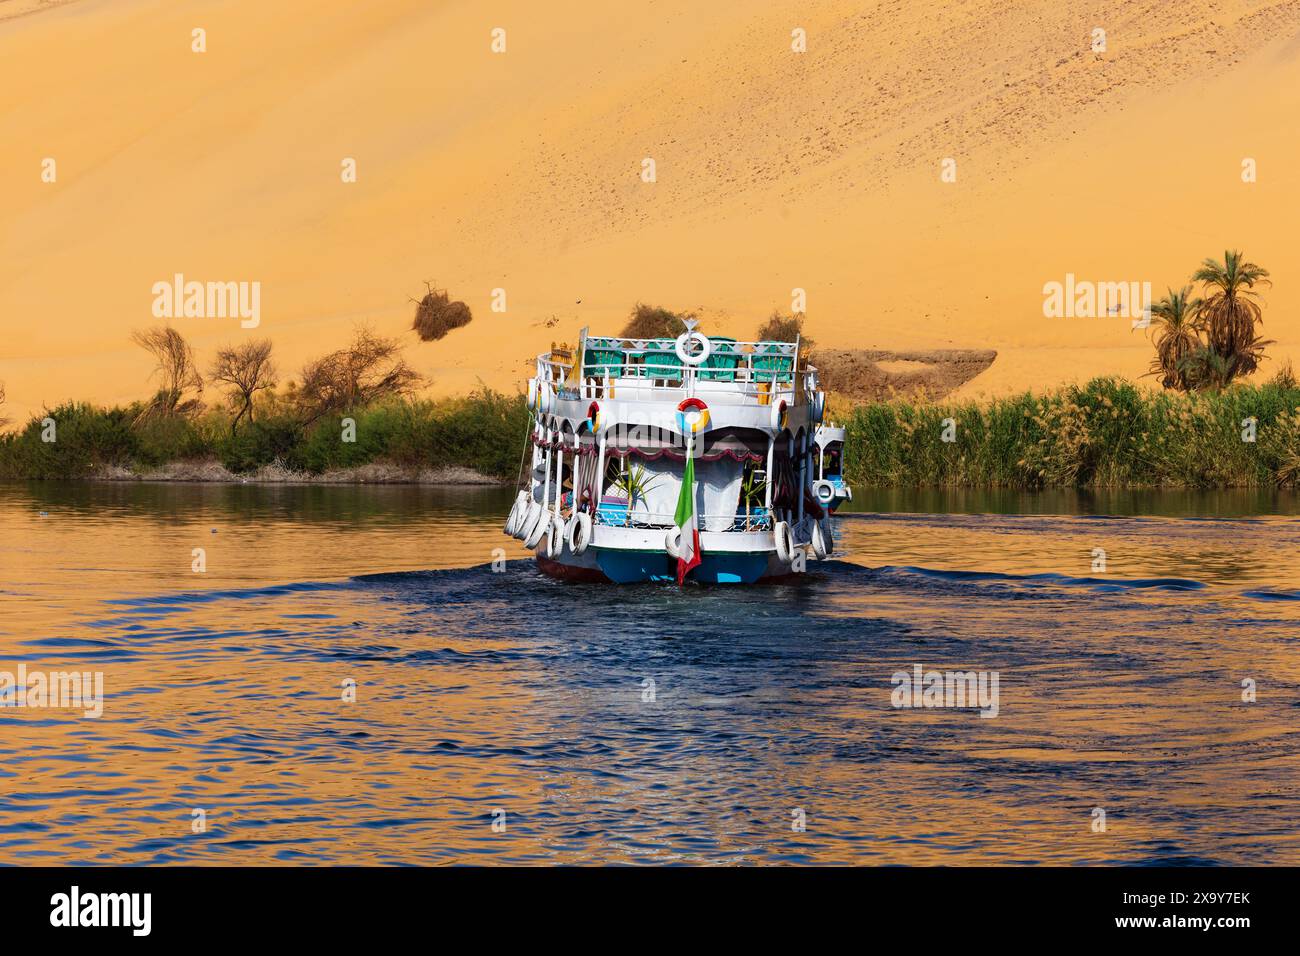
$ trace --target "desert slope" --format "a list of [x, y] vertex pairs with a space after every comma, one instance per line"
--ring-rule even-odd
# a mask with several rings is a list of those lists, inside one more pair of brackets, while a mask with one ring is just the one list
[[[997, 350], [999, 358], [964, 391], [992, 393], [1109, 373], [1139, 376], [1150, 351], [1124, 318], [1043, 319], [1041, 286], [1070, 272], [1091, 280], [1179, 284], [1202, 257], [1239, 245], [1275, 274], [1265, 314], [1276, 357], [1300, 353], [1300, 297], [1292, 232], [1299, 204], [1300, 2], [1101, 0], [1072, 4], [1005, 0], [818, 3], [660, 0], [616, 4], [388, 0], [366, 4], [296, 0], [84, 0], [8, 19], [29, 0], [0, 1], [0, 271], [0, 380], [8, 384], [11, 418], [70, 397], [122, 402], [146, 393], [147, 359], [127, 341], [130, 330], [151, 324], [152, 284], [173, 277], [262, 283], [261, 327], [247, 332], [231, 319], [176, 319], [203, 353], [247, 334], [273, 337], [285, 371], [344, 339], [359, 320], [410, 339], [410, 358], [445, 393], [483, 382], [512, 389], [529, 353], [584, 326], [615, 328], [636, 299], [702, 311], [714, 330], [746, 334], [796, 287], [807, 289], [810, 334], [828, 348]], [[404, 330], [425, 278], [446, 286], [474, 308], [475, 322], [434, 344], [419, 344]], [[343, 158], [357, 159], [358, 182], [340, 182]], [[1242, 158], [1257, 160], [1258, 183], [1241, 182]], [[957, 160], [957, 183], [939, 181], [944, 157]], [[190, 52], [193, 28], [207, 30], [207, 53]], [[506, 28], [506, 53], [491, 53], [492, 28]], [[790, 51], [793, 28], [807, 30], [807, 53]], [[41, 182], [43, 158], [57, 160], [57, 182]], [[507, 290], [505, 314], [488, 309], [496, 287]], [[1093, 28], [1107, 31], [1106, 53], [1091, 51]], [[640, 180], [644, 158], [655, 159], [657, 182]]]

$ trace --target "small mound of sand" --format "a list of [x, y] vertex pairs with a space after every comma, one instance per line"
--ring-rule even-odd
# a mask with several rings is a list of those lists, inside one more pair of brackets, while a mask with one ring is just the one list
[[118, 481], [164, 481], [187, 482], [227, 482], [239, 480], [216, 459], [202, 459], [170, 462], [160, 466], [143, 468], [112, 465], [105, 466], [96, 472], [95, 477], [101, 480]]
[[832, 350], [818, 349], [809, 360], [818, 370], [823, 388], [858, 402], [884, 401], [893, 398], [916, 398], [941, 399], [976, 377], [992, 365], [997, 356], [995, 350], [936, 350], [914, 351], [864, 350]]
[[332, 470], [319, 474], [293, 469], [279, 459], [248, 474], [233, 474], [215, 459], [171, 462], [156, 468], [142, 468], [107, 465], [98, 470], [94, 477], [100, 480], [126, 481], [217, 482], [273, 484], [403, 484], [481, 486], [499, 485], [506, 483], [463, 466], [447, 466], [436, 468], [415, 468], [402, 466], [386, 461], [377, 461], [358, 466]]

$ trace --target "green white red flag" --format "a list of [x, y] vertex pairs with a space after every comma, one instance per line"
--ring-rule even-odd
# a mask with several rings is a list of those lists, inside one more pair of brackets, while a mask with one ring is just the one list
[[682, 584], [687, 574], [701, 563], [698, 521], [695, 506], [695, 479], [693, 449], [693, 442], [688, 439], [686, 460], [684, 472], [675, 513], [675, 523], [680, 532], [677, 571], [677, 583]]

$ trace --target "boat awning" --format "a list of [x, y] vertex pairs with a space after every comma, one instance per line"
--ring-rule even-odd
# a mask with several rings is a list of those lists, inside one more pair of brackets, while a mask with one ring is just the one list
[[[615, 457], [633, 456], [652, 461], [663, 457], [677, 461], [685, 461], [686, 449], [684, 438], [675, 432], [650, 427], [642, 428], [631, 427], [626, 429], [611, 429], [607, 434], [606, 454]], [[766, 460], [768, 444], [767, 434], [754, 429], [729, 427], [705, 432], [703, 454], [697, 454], [698, 460], [711, 461], [726, 459], [738, 462], [749, 461], [762, 462]]]
[[[608, 429], [605, 435], [607, 456], [618, 458], [634, 456], [648, 461], [665, 457], [671, 460], [684, 461], [686, 448], [684, 438], [674, 431], [648, 426], [629, 426]], [[764, 432], [755, 429], [728, 427], [705, 432], [703, 454], [697, 453], [697, 460], [712, 461], [721, 460], [766, 462], [768, 438]], [[561, 448], [568, 454], [588, 455], [598, 453], [598, 445], [593, 434], [588, 429], [578, 433], [576, 445], [573, 433], [552, 434], [547, 438], [532, 437], [534, 444], [542, 448]]]

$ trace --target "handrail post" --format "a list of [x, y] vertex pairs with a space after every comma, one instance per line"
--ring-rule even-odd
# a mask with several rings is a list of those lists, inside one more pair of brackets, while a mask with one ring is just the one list
[[775, 436], [769, 436], [769, 445], [766, 466], [765, 499], [765, 505], [770, 518], [772, 511], [772, 492], [773, 476], [774, 458]]

